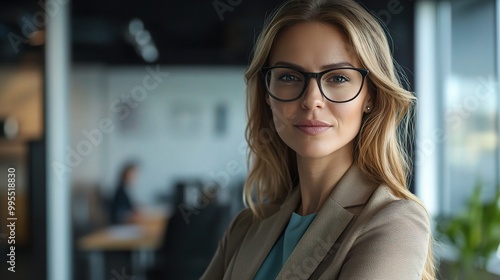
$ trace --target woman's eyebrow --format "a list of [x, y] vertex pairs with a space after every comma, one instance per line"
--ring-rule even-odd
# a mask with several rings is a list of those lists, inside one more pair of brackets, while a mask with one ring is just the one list
[[276, 62], [271, 66], [288, 66], [299, 69], [300, 70], [305, 70], [304, 67], [300, 66], [300, 65], [288, 62], [280, 61]]
[[[320, 70], [325, 70], [334, 68], [345, 67], [354, 67], [351, 63], [343, 61], [341, 62], [339, 62], [325, 65], [321, 66]], [[275, 62], [272, 66], [289, 66], [301, 70], [305, 71], [305, 69], [303, 66], [289, 62], [281, 61], [277, 61], [279, 62]]]
[[333, 68], [348, 67], [354, 67], [351, 63], [347, 62], [337, 62], [339, 63], [335, 63], [322, 66], [321, 69], [324, 70]]

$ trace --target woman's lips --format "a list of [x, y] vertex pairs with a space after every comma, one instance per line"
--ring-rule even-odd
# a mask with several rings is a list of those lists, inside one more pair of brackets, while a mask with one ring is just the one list
[[295, 126], [295, 127], [304, 133], [310, 135], [317, 135], [322, 133], [331, 128], [332, 126], [331, 124], [317, 120], [303, 120], [305, 121], [300, 121], [293, 125]]

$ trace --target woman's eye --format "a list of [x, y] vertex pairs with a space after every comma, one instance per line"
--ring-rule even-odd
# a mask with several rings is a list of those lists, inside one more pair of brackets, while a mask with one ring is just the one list
[[332, 77], [331, 76], [331, 81], [337, 83], [344, 83], [349, 81], [349, 79], [345, 76], [341, 75], [337, 75]]
[[296, 81], [300, 81], [300, 80], [297, 76], [290, 74], [284, 74], [279, 77], [280, 82], [281, 81], [289, 82]]

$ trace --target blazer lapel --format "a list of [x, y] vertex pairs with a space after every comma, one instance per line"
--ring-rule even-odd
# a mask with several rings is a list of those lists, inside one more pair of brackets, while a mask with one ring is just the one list
[[296, 187], [290, 196], [279, 208], [275, 213], [264, 219], [253, 223], [250, 227], [242, 242], [240, 249], [236, 258], [234, 267], [231, 275], [231, 279], [253, 279], [253, 278], [275, 243], [283, 232], [289, 221], [291, 215], [295, 210], [300, 200], [300, 191]]
[[355, 215], [344, 208], [365, 204], [373, 192], [377, 185], [372, 182], [367, 180], [365, 176], [356, 165], [352, 165], [344, 175], [335, 187], [330, 196], [293, 251], [284, 265], [277, 278], [278, 279], [308, 279], [322, 260], [326, 257], [328, 253], [336, 241]]

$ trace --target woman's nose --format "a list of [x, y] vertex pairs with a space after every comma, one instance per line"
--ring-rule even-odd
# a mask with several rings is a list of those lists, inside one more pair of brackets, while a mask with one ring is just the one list
[[325, 100], [326, 100], [323, 95], [319, 86], [317, 78], [310, 78], [310, 80], [309, 80], [303, 96], [302, 99], [302, 108], [312, 110], [318, 108], [323, 108], [325, 104]]

